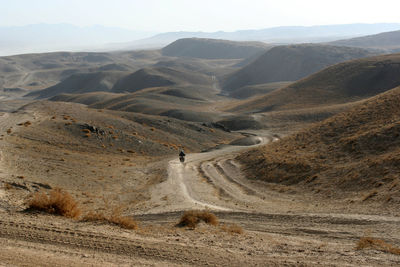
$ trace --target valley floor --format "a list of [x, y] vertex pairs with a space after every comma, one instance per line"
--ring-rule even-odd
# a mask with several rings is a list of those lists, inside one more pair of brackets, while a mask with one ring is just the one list
[[[163, 159], [158, 163], [151, 164], [143, 160], [143, 166], [130, 166], [135, 178], [123, 175], [124, 187], [139, 185], [139, 179], [150, 175], [158, 167], [166, 170], [156, 174], [161, 177], [142, 185], [143, 192], [147, 192], [149, 196], [135, 201], [130, 197], [128, 188], [119, 200], [135, 207], [127, 209], [127, 214], [139, 222], [139, 230], [126, 230], [110, 225], [82, 222], [42, 214], [21, 212], [23, 199], [17, 200], [21, 190], [12, 186], [12, 181], [25, 180], [26, 187], [33, 186], [26, 177], [10, 177], [13, 172], [4, 161], [4, 155], [11, 156], [12, 146], [5, 141], [12, 140], [3, 136], [1, 142], [0, 176], [4, 185], [0, 189], [0, 264], [7, 266], [80, 266], [84, 265], [103, 266], [290, 266], [400, 266], [400, 256], [390, 252], [390, 245], [357, 250], [359, 239], [370, 237], [395, 245], [400, 244], [400, 218], [396, 212], [379, 207], [369, 207], [362, 203], [350, 205], [346, 202], [324, 200], [309, 194], [300, 194], [287, 188], [246, 179], [241, 173], [239, 164], [235, 160], [235, 155], [250, 148], [242, 145], [222, 145], [207, 152], [188, 154], [184, 165], [174, 158]], [[201, 224], [195, 229], [176, 227], [183, 210], [205, 209], [215, 214], [220, 222], [218, 226]], [[250, 143], [261, 145], [276, 140], [275, 136], [264, 132], [258, 137], [251, 137], [238, 144]], [[0, 114], [0, 124], [4, 130], [17, 123], [12, 113]], [[100, 202], [94, 196], [91, 200], [81, 196], [81, 200], [100, 209]], [[108, 192], [122, 188], [110, 183], [102, 189]], [[90, 178], [85, 182], [97, 190], [102, 186]], [[17, 121], [34, 120], [35, 114], [26, 114]], [[68, 169], [58, 173], [61, 179], [68, 179]], [[104, 162], [122, 160], [116, 156], [109, 155]], [[118, 166], [113, 163], [113, 172], [124, 169], [125, 165]], [[96, 168], [103, 164], [103, 158], [98, 157]], [[242, 228], [244, 233], [234, 233], [238, 230]]]

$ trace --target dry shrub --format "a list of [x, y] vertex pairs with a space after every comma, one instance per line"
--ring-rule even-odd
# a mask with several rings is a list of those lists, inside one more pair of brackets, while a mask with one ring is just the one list
[[177, 225], [181, 227], [185, 227], [186, 226], [191, 228], [195, 228], [199, 222], [200, 223], [202, 221], [208, 224], [214, 225], [214, 226], [218, 225], [218, 219], [214, 214], [207, 211], [186, 211], [181, 218], [178, 224]]
[[91, 137], [91, 133], [87, 133], [83, 136], [87, 138]]
[[108, 216], [103, 213], [97, 212], [90, 212], [84, 216], [81, 220], [81, 221], [86, 222], [94, 222], [107, 223], [119, 226], [122, 228], [135, 230], [139, 227], [138, 226], [136, 222], [133, 218], [126, 216], [122, 216], [122, 212], [121, 208], [117, 208], [112, 211], [110, 215]]
[[228, 224], [230, 225], [225, 224], [221, 226], [221, 230], [222, 230], [228, 233], [237, 234], [243, 234], [244, 232], [243, 228], [241, 226], [234, 224]]
[[4, 189], [9, 190], [11, 190], [13, 187], [10, 183], [6, 182], [4, 182]]
[[49, 195], [43, 192], [38, 192], [34, 194], [32, 198], [28, 203], [28, 210], [36, 210], [46, 212], [46, 213], [58, 215], [71, 218], [77, 218], [81, 214], [81, 210], [78, 206], [78, 204], [71, 195], [67, 192], [59, 188], [56, 188], [51, 191]]
[[393, 254], [400, 255], [400, 248], [394, 246], [380, 239], [377, 239], [369, 237], [362, 237], [358, 242], [356, 248], [358, 250], [365, 249], [369, 248]]
[[88, 129], [82, 129], [82, 132], [88, 133], [92, 132]]
[[8, 133], [6, 134], [11, 134], [12, 133], [12, 129], [10, 127], [6, 132]]
[[19, 123], [18, 126], [23, 126], [27, 127], [31, 125], [32, 123], [29, 121], [27, 121], [23, 123]]
[[378, 191], [376, 190], [374, 190], [364, 196], [362, 200], [363, 201], [365, 201], [376, 196], [378, 193]]

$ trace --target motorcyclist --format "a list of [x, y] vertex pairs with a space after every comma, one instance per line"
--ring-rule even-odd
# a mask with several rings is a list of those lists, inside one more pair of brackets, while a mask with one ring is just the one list
[[184, 153], [183, 149], [181, 149], [179, 154], [179, 158], [181, 162], [184, 162], [185, 157], [185, 153]]

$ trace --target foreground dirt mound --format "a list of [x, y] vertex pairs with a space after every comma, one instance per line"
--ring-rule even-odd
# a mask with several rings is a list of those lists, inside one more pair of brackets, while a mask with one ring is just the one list
[[241, 155], [239, 159], [245, 166], [244, 168], [249, 177], [266, 181], [271, 183], [300, 186], [305, 189], [320, 193], [327, 197], [342, 198], [349, 198], [349, 201], [367, 201], [371, 199], [378, 200], [389, 204], [393, 203], [400, 204], [400, 194], [399, 190], [400, 182], [400, 141], [399, 137], [400, 127], [400, 86], [387, 92], [372, 98], [356, 106], [349, 111], [342, 113], [315, 125], [311, 128], [267, 146]]
[[283, 81], [296, 81], [331, 65], [348, 60], [365, 57], [372, 55], [369, 51], [357, 48], [339, 47], [323, 45], [308, 45], [295, 45], [274, 47], [265, 53], [260, 57], [240, 70], [230, 75], [223, 84], [223, 88], [227, 91], [231, 91], [238, 88], [248, 85], [260, 84]]
[[240, 104], [231, 110], [240, 111], [246, 111], [255, 110], [259, 111], [286, 110], [346, 103], [362, 99], [376, 95], [400, 85], [400, 54], [387, 55], [356, 60], [342, 63], [332, 66], [306, 78], [281, 89], [276, 90], [262, 97], [250, 99]]

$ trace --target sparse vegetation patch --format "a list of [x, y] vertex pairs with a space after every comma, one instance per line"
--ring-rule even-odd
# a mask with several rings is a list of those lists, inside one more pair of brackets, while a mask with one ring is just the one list
[[218, 224], [218, 219], [214, 214], [207, 211], [198, 211], [192, 210], [194, 211], [186, 211], [181, 218], [177, 226], [184, 227], [194, 228], [202, 221], [208, 224], [215, 226], [219, 225]]
[[83, 222], [93, 222], [106, 223], [116, 225], [122, 227], [120, 228], [131, 229], [136, 230], [138, 227], [137, 223], [132, 217], [124, 216], [122, 214], [121, 209], [114, 209], [111, 213], [110, 215], [105, 215], [104, 213], [96, 212], [90, 212], [85, 215], [81, 220]]
[[224, 224], [219, 228], [224, 231], [228, 233], [237, 234], [243, 234], [244, 232], [243, 228], [240, 226], [236, 224]]
[[368, 249], [373, 249], [397, 255], [400, 255], [400, 248], [394, 246], [380, 239], [377, 239], [369, 237], [362, 237], [358, 242], [356, 248], [357, 250]]
[[78, 206], [78, 204], [72, 196], [67, 192], [59, 188], [54, 188], [48, 195], [44, 192], [38, 192], [34, 194], [32, 198], [28, 203], [28, 210], [35, 210], [66, 217], [71, 218], [77, 218], [81, 214], [81, 210]]

